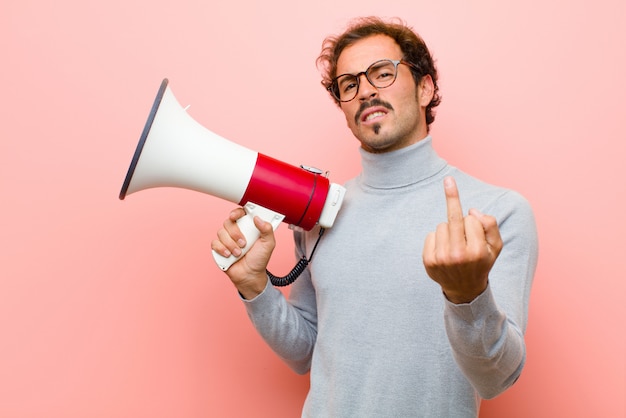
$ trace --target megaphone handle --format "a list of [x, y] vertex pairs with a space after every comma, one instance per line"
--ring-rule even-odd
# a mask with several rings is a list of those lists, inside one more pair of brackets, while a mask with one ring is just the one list
[[225, 271], [233, 264], [246, 254], [259, 237], [260, 233], [256, 227], [253, 220], [254, 216], [259, 216], [263, 220], [272, 224], [275, 231], [285, 217], [283, 215], [256, 204], [249, 202], [244, 205], [244, 210], [246, 211], [246, 215], [236, 221], [238, 226], [246, 240], [246, 245], [242, 250], [241, 255], [237, 257], [233, 256], [225, 257], [212, 250], [214, 259], [219, 268]]

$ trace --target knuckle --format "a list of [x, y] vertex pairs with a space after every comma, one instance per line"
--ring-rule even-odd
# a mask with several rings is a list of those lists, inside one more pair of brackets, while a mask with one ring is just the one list
[[467, 258], [467, 253], [465, 250], [457, 249], [456, 250], [452, 250], [448, 255], [447, 260], [447, 264], [454, 265], [459, 265], [464, 263]]
[[490, 227], [497, 227], [497, 219], [493, 216], [489, 215], [485, 215], [484, 222]]

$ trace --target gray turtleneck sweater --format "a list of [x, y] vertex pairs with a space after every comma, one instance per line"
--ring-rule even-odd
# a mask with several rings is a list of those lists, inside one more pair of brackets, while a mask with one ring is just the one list
[[[515, 192], [485, 184], [449, 165], [437, 155], [428, 137], [414, 145], [391, 153], [373, 154], [361, 150], [362, 173], [346, 184], [347, 191], [343, 206], [333, 227], [325, 232], [309, 267], [292, 286], [288, 300], [270, 284], [261, 295], [245, 303], [249, 316], [259, 332], [272, 349], [298, 373], [310, 372], [310, 388], [302, 413], [302, 417], [477, 417], [481, 398], [492, 398], [513, 384], [520, 375], [525, 359], [524, 331], [526, 326], [528, 302], [538, 251], [534, 217], [526, 200]], [[473, 207], [497, 218], [504, 247], [491, 271], [487, 290], [471, 303], [456, 305], [446, 300], [439, 285], [427, 276], [422, 260], [422, 249], [426, 234], [448, 219], [442, 179], [449, 174], [456, 179], [464, 212]], [[310, 254], [319, 232], [295, 233], [297, 258]]]

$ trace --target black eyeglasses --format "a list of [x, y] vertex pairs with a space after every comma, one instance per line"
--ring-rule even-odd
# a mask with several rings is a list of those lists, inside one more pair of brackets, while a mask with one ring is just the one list
[[395, 81], [397, 77], [397, 68], [399, 64], [405, 64], [418, 72], [418, 68], [413, 64], [403, 60], [396, 60], [385, 59], [374, 62], [365, 71], [354, 74], [343, 74], [334, 78], [327, 89], [335, 98], [341, 102], [347, 102], [353, 100], [357, 95], [359, 88], [361, 75], [365, 75], [366, 78], [371, 85], [377, 88], [385, 88], [391, 86]]

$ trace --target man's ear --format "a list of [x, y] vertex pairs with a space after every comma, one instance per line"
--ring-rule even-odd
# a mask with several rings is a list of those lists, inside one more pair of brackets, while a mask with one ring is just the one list
[[418, 87], [418, 98], [419, 102], [422, 107], [427, 107], [431, 101], [434, 95], [434, 84], [432, 79], [430, 75], [424, 75], [420, 80]]

